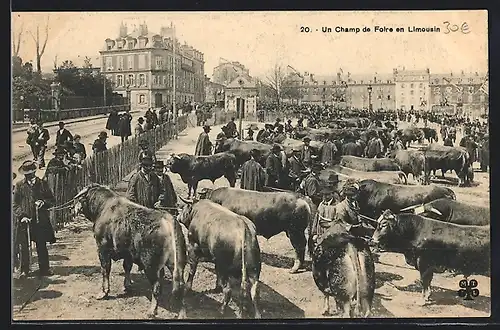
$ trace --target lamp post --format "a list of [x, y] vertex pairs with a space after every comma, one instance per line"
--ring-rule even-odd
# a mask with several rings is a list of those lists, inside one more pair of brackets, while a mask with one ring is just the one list
[[243, 99], [243, 88], [244, 82], [241, 78], [238, 82], [240, 86], [240, 106], [238, 114], [239, 116], [239, 126], [238, 131], [239, 129], [239, 136], [241, 140], [242, 138], [242, 121], [244, 104]]
[[131, 110], [131, 95], [130, 84], [127, 84], [126, 88], [127, 100], [128, 105], [129, 109], [130, 112]]
[[373, 90], [371, 85], [369, 85], [367, 89], [368, 93], [368, 97], [369, 109], [370, 113], [372, 111], [372, 107], [371, 96], [372, 90]]

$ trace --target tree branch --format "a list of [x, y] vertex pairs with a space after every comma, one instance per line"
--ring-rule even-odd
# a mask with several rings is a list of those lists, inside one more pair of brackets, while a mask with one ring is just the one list
[[47, 20], [45, 28], [45, 39], [42, 48], [40, 52], [40, 58], [43, 55], [45, 50], [48, 39], [49, 32], [48, 34], [49, 28], [49, 17], [51, 16], [47, 16]]

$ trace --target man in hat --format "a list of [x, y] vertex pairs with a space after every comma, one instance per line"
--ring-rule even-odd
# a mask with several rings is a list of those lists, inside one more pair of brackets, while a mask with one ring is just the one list
[[134, 130], [135, 134], [135, 136], [139, 136], [145, 132], [144, 127], [143, 128], [144, 121], [143, 117], [139, 117], [136, 125]]
[[[277, 118], [275, 123], [273, 127], [277, 132], [279, 128], [281, 131], [284, 131], [284, 128], [282, 124], [281, 123], [281, 119], [279, 118]], [[281, 126], [281, 129], [280, 128]]]
[[47, 148], [47, 143], [50, 138], [49, 132], [48, 129], [44, 128], [43, 125], [43, 121], [39, 119], [38, 124], [38, 137], [37, 141], [38, 155], [37, 161], [38, 159], [38, 165], [39, 169], [41, 169], [45, 167], [45, 152]]
[[78, 163], [81, 164], [85, 160], [87, 156], [85, 146], [80, 142], [81, 138], [81, 136], [77, 134], [75, 134], [73, 138], [73, 144], [74, 156]]
[[290, 137], [291, 135], [292, 134], [294, 129], [292, 124], [291, 123], [291, 119], [288, 119], [286, 124], [285, 125], [284, 130], [285, 128], [285, 133], [289, 134]]
[[127, 192], [127, 198], [132, 201], [148, 208], [154, 208], [160, 206], [163, 198], [163, 187], [158, 176], [153, 171], [153, 158], [146, 156], [140, 160], [140, 169], [138, 172], [134, 173], [129, 182]]
[[304, 118], [300, 117], [297, 122], [297, 124], [295, 128], [298, 129], [302, 129], [304, 128], [303, 123], [303, 119]]
[[27, 130], [27, 133], [26, 144], [30, 146], [33, 156], [33, 160], [36, 161], [38, 157], [39, 151], [38, 141], [39, 131], [39, 127], [38, 127], [36, 119], [35, 120], [34, 118], [30, 120], [30, 125]]
[[156, 162], [156, 158], [155, 153], [151, 150], [149, 148], [149, 144], [147, 140], [148, 139], [142, 138], [139, 141], [139, 146], [141, 150], [140, 149], [139, 158], [139, 163], [140, 163], [142, 158], [147, 157], [148, 157], [152, 158], [153, 162]]
[[222, 126], [221, 128], [221, 132], [218, 133], [216, 137], [215, 144], [215, 152], [218, 152], [219, 149], [221, 144], [227, 139], [227, 135], [226, 134], [227, 128], [226, 126]]
[[226, 126], [227, 130], [226, 129], [226, 134], [228, 138], [233, 138], [238, 136], [237, 127], [235, 123], [235, 119], [233, 116], [229, 122], [228, 122]]
[[293, 190], [295, 191], [298, 189], [303, 176], [306, 169], [306, 167], [300, 159], [300, 155], [301, 149], [300, 147], [294, 147], [292, 151], [292, 156], [288, 160], [290, 170], [289, 173], [289, 180], [291, 181]]
[[94, 142], [92, 148], [94, 154], [107, 150], [106, 141], [108, 137], [107, 132], [103, 131], [101, 131], [98, 136], [98, 137]]
[[203, 127], [203, 132], [199, 135], [196, 146], [195, 151], [195, 156], [206, 155], [210, 155], [212, 151], [212, 144], [209, 137], [209, 133], [211, 129], [210, 126], [206, 125], [204, 126]]
[[490, 151], [489, 150], [489, 134], [485, 134], [482, 139], [482, 142], [480, 146], [480, 167], [482, 172], [487, 172], [489, 165], [490, 161], [489, 156]]
[[118, 134], [121, 138], [121, 142], [128, 140], [128, 137], [132, 135], [131, 129], [131, 125], [132, 117], [129, 112], [124, 112], [126, 113], [121, 114], [118, 123]]
[[271, 135], [271, 131], [272, 125], [270, 124], [265, 124], [263, 129], [261, 129], [258, 133], [256, 137], [256, 140], [257, 142], [266, 143], [268, 142]]
[[161, 185], [163, 188], [163, 197], [159, 206], [167, 208], [167, 212], [173, 215], [177, 215], [177, 196], [175, 191], [171, 180], [164, 165], [164, 162], [158, 160], [154, 162], [154, 170], [157, 176], [159, 177]]
[[320, 185], [319, 174], [323, 167], [317, 165], [307, 169], [303, 172], [308, 175], [303, 179], [300, 185], [300, 188], [306, 196], [310, 197], [314, 204], [317, 205], [319, 204], [321, 200], [320, 189]]
[[30, 160], [26, 160], [19, 168], [19, 173], [24, 175], [25, 179], [17, 182], [14, 188], [13, 204], [14, 238], [16, 242], [15, 246], [20, 248], [21, 261], [20, 262], [21, 276], [28, 276], [30, 269], [30, 256], [29, 247], [31, 243], [29, 240], [35, 242], [38, 257], [39, 273], [40, 276], [50, 276], [49, 258], [46, 243], [53, 243], [56, 241], [54, 233], [49, 217], [49, 208], [53, 206], [54, 202], [54, 197], [46, 181], [36, 177], [37, 164]]
[[265, 183], [266, 177], [266, 173], [262, 166], [255, 160], [259, 152], [257, 149], [252, 149], [250, 152], [250, 159], [243, 164], [241, 172], [240, 188], [242, 189], [258, 191], [263, 191], [263, 187]]
[[247, 131], [247, 136], [243, 139], [246, 141], [253, 141], [253, 136], [254, 132], [250, 126]]
[[276, 129], [276, 131], [273, 137], [273, 143], [277, 143], [281, 144], [286, 140], [286, 136], [284, 132], [284, 128], [283, 125], [279, 125]]
[[69, 130], [68, 130], [64, 127], [65, 125], [66, 124], [62, 121], [60, 121], [59, 124], [59, 129], [56, 134], [56, 146], [64, 146], [67, 141], [72, 141], [73, 139], [73, 137]]
[[303, 143], [304, 143], [301, 149], [300, 158], [303, 164], [306, 166], [310, 167], [312, 164], [312, 160], [313, 156], [311, 146], [310, 148], [310, 143], [311, 139], [308, 137], [304, 137], [303, 139]]
[[283, 165], [281, 159], [281, 146], [277, 144], [274, 144], [269, 155], [266, 160], [266, 167], [267, 179], [266, 186], [270, 187], [279, 188], [280, 186], [280, 179], [282, 175]]
[[45, 174], [45, 175], [52, 174], [56, 174], [65, 173], [70, 170], [70, 165], [69, 167], [65, 158], [67, 155], [67, 150], [63, 148], [65, 147], [60, 146], [59, 145], [53, 153], [54, 157], [48, 162], [47, 167]]
[[382, 141], [379, 136], [377, 131], [373, 131], [372, 134], [371, 138], [367, 145], [365, 153], [368, 158], [383, 158], [384, 152], [384, 146]]
[[333, 136], [329, 134], [327, 138], [327, 140], [321, 147], [319, 152], [321, 157], [321, 163], [327, 164], [329, 166], [333, 165], [337, 155], [338, 151], [337, 147], [336, 146], [333, 141]]

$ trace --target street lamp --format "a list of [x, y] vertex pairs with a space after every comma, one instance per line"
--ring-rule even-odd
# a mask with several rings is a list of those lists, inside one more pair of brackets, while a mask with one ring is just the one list
[[244, 104], [243, 99], [243, 88], [244, 82], [241, 78], [238, 82], [240, 86], [240, 108], [238, 113], [239, 115], [239, 136], [241, 140], [242, 138], [242, 121]]
[[127, 99], [129, 110], [131, 110], [131, 95], [130, 84], [131, 83], [127, 84], [126, 89]]
[[371, 113], [372, 109], [371, 94], [373, 89], [371, 85], [369, 85], [367, 89], [368, 90], [368, 94], [369, 100], [368, 99], [369, 105], [369, 110]]

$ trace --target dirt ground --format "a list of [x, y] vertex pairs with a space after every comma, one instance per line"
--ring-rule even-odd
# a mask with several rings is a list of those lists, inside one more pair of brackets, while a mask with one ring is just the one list
[[[13, 304], [13, 320], [145, 319], [151, 293], [146, 277], [137, 271], [137, 265], [132, 270], [133, 294], [123, 296], [123, 273], [121, 262], [113, 262], [111, 277], [111, 299], [103, 301], [94, 298], [101, 293], [101, 277], [99, 263], [90, 223], [80, 219], [56, 234], [59, 241], [49, 248], [52, 269], [55, 275], [41, 280], [34, 278], [14, 281]], [[468, 302], [457, 296], [458, 284], [463, 275], [435, 274], [432, 284], [433, 304], [422, 307], [418, 304], [421, 298], [418, 272], [406, 264], [402, 255], [393, 253], [382, 253], [376, 266], [376, 288], [371, 317], [393, 318], [418, 317], [484, 317], [490, 315], [490, 278], [482, 276], [473, 276], [478, 282], [479, 296]], [[302, 318], [321, 318], [322, 295], [315, 285], [310, 271], [290, 275], [288, 270], [293, 264], [293, 250], [286, 236], [282, 233], [268, 240], [258, 237], [262, 253], [261, 292], [260, 304], [263, 318], [275, 319]], [[194, 293], [187, 295], [188, 319], [213, 319], [222, 317], [218, 312], [223, 295], [205, 292], [215, 286], [214, 266], [207, 263], [200, 263], [193, 285]], [[489, 206], [489, 174], [476, 172], [476, 186], [464, 188], [452, 187], [456, 192], [457, 200], [476, 205]], [[191, 128], [180, 134], [179, 140], [173, 141], [157, 153], [158, 159], [165, 159], [173, 152], [193, 153], [196, 140], [202, 128]], [[169, 305], [170, 273], [164, 283], [163, 300], [160, 304], [158, 319], [170, 319], [174, 317]], [[171, 178], [178, 195], [187, 196], [187, 188], [178, 175], [172, 174]], [[216, 181], [215, 186], [228, 186], [227, 180], [223, 178]], [[212, 142], [219, 130], [215, 126], [210, 134]], [[210, 181], [202, 181], [199, 187], [213, 187]], [[235, 318], [235, 313], [228, 311], [224, 318]], [[235, 309], [235, 305], [231, 302], [229, 311]], [[29, 300], [23, 310], [18, 310]], [[30, 298], [39, 285], [39, 290]]]

